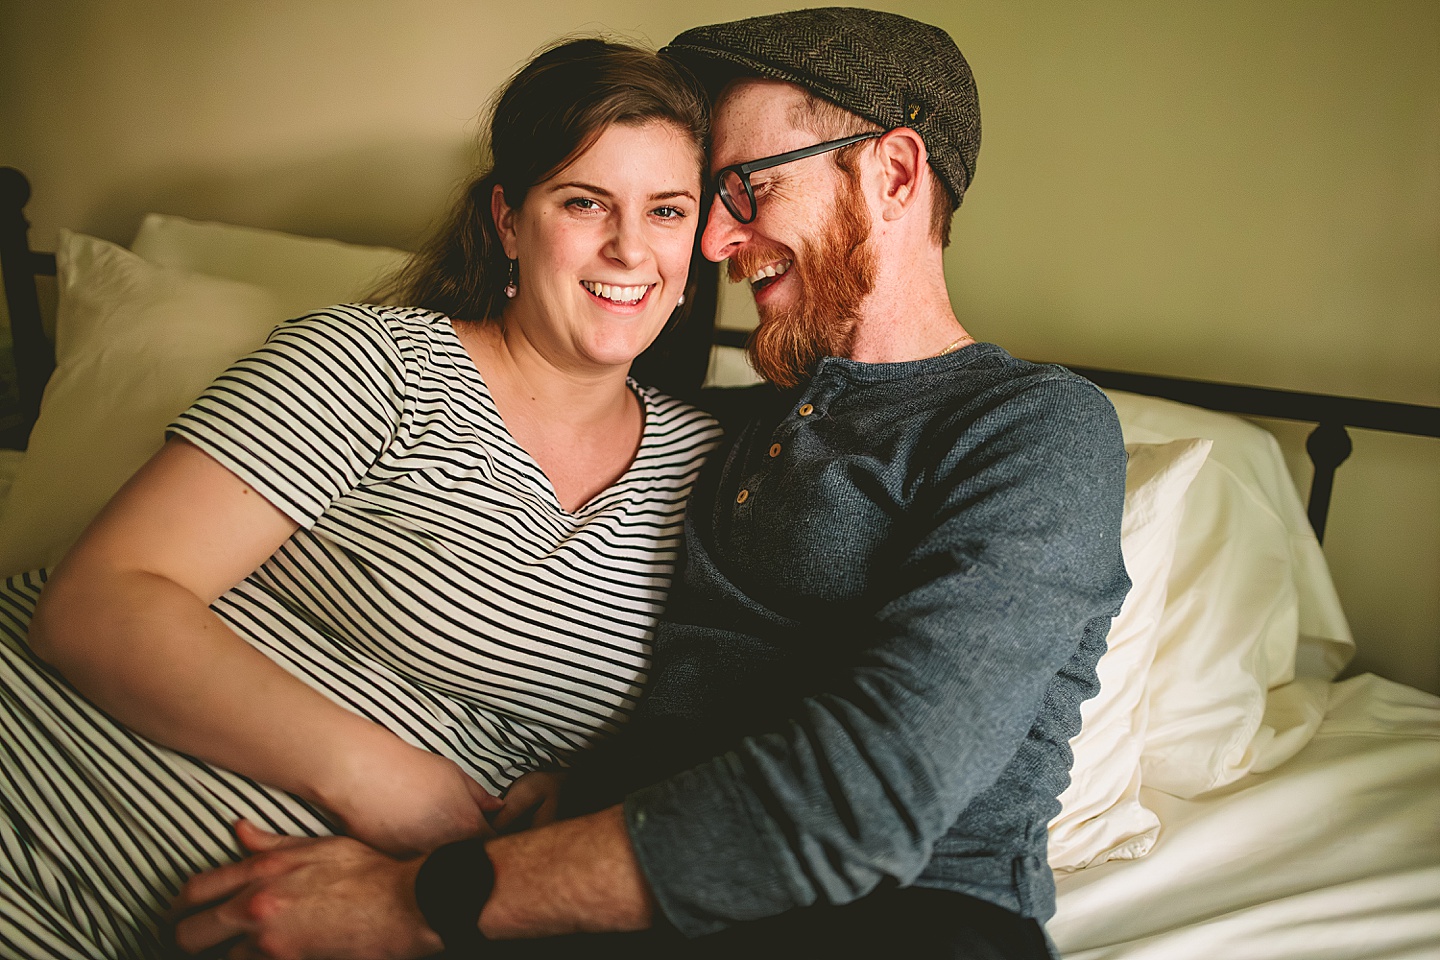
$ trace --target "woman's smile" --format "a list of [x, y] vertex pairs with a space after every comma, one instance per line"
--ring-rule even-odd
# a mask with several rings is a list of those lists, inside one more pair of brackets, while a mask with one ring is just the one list
[[612, 284], [595, 281], [581, 281], [581, 286], [595, 299], [608, 306], [619, 307], [636, 307], [645, 302], [655, 284], [626, 285]]
[[670, 123], [651, 122], [640, 125], [612, 124], [589, 147], [552, 178], [533, 186], [518, 209], [498, 206], [496, 220], [518, 265], [517, 292], [505, 314], [506, 326], [559, 367], [602, 367], [621, 372], [654, 340], [674, 313], [686, 284], [700, 206], [699, 157], [688, 135]]

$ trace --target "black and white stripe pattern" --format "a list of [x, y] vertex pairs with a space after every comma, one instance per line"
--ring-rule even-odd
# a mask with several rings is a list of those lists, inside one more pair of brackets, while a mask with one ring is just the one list
[[[453, 760], [493, 792], [539, 764], [559, 762], [617, 728], [633, 708], [648, 666], [651, 633], [669, 584], [681, 535], [683, 501], [719, 431], [711, 419], [688, 406], [640, 387], [645, 430], [636, 460], [619, 482], [572, 515], [561, 508], [544, 473], [507, 433], [486, 388], [445, 317], [421, 311], [347, 305], [280, 326], [263, 348], [228, 371], [170, 429], [215, 457], [302, 526], [280, 551], [213, 607], [240, 635], [332, 699]], [[110, 720], [30, 655], [24, 638], [44, 572], [8, 580], [0, 596], [0, 957], [145, 957], [157, 955], [159, 914], [189, 874], [238, 857], [229, 825], [241, 815], [285, 833], [328, 833], [325, 817], [298, 799], [150, 743]]]

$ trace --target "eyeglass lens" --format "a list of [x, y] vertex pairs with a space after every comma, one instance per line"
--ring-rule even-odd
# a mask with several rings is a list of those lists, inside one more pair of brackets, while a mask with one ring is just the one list
[[742, 176], [735, 169], [726, 169], [721, 175], [719, 182], [719, 190], [721, 198], [730, 213], [741, 223], [747, 223], [754, 219], [755, 211], [753, 198]]

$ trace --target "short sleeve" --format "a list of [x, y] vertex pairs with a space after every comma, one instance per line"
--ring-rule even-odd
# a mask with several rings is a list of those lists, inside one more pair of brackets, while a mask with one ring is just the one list
[[304, 528], [313, 525], [333, 501], [355, 487], [393, 439], [403, 409], [405, 366], [402, 351], [380, 315], [373, 308], [347, 304], [278, 325], [264, 345], [229, 368], [166, 431], [188, 440], [218, 461]]

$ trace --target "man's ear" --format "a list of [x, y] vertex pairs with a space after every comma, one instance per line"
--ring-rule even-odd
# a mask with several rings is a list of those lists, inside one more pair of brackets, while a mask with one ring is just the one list
[[490, 200], [492, 217], [497, 229], [501, 243], [507, 258], [516, 259], [516, 247], [514, 223], [514, 210], [506, 203], [502, 186], [496, 184], [493, 188]]
[[928, 152], [920, 135], [911, 128], [901, 127], [889, 131], [878, 140], [875, 151], [881, 188], [880, 211], [885, 220], [898, 220], [918, 204], [922, 195], [922, 180], [928, 175]]

